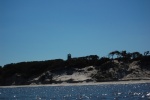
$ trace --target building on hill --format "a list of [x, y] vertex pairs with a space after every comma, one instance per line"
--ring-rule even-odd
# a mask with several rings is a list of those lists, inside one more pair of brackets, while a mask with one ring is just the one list
[[70, 52], [67, 56], [67, 60], [70, 60], [71, 59], [71, 55]]

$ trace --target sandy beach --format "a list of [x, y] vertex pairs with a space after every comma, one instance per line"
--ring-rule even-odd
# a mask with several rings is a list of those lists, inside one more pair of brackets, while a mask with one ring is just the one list
[[0, 88], [10, 88], [25, 87], [36, 87], [51, 86], [76, 86], [91, 85], [102, 85], [117, 84], [139, 84], [146, 83], [150, 83], [150, 80], [132, 80], [130, 81], [118, 81], [104, 82], [97, 82], [93, 83], [95, 82], [85, 83], [69, 83], [55, 84], [48, 84], [34, 85], [24, 85], [10, 86], [0, 86]]

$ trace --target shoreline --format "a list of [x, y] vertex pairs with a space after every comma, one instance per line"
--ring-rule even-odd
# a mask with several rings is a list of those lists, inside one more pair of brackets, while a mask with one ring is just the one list
[[87, 82], [83, 83], [68, 83], [54, 84], [47, 84], [33, 85], [16, 85], [12, 86], [14, 85], [10, 86], [0, 86], [0, 88], [13, 88], [28, 87], [39, 87], [54, 86], [78, 86], [93, 85], [106, 85], [121, 84], [140, 84], [144, 83], [142, 84], [146, 83], [150, 83], [150, 80], [128, 80], [130, 81], [126, 80], [122, 80], [120, 81], [116, 81], [102, 82], [93, 82], [85, 83]]

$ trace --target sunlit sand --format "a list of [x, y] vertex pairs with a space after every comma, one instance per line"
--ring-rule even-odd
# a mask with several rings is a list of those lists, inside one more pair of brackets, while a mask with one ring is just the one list
[[54, 84], [48, 84], [34, 85], [24, 85], [10, 86], [0, 86], [0, 88], [14, 88], [17, 87], [15, 88], [20, 87], [39, 87], [43, 86], [41, 87], [46, 86], [76, 86], [91, 85], [104, 85], [119, 84], [139, 84], [146, 83], [150, 83], [150, 80], [135, 80], [137, 81], [133, 80], [131, 81], [117, 81], [103, 82], [97, 82], [93, 83], [95, 82], [85, 83], [86, 82], [80, 83], [68, 83]]

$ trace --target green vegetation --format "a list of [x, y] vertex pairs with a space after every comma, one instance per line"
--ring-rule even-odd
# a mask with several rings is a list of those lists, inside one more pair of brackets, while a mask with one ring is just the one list
[[[98, 82], [99, 81], [109, 80], [110, 78], [115, 80], [116, 79], [117, 81], [116, 75], [114, 75], [106, 73], [106, 70], [108, 70], [111, 68], [115, 69], [116, 68], [119, 66], [115, 63], [113, 62], [116, 60], [123, 63], [124, 64], [129, 63], [135, 61], [140, 61], [140, 65], [144, 65], [143, 68], [148, 69], [150, 69], [150, 58], [149, 51], [146, 51], [143, 55], [138, 52], [128, 53], [125, 51], [114, 51], [109, 53], [109, 57], [104, 57], [100, 58], [100, 57], [96, 55], [84, 56], [86, 57], [71, 58], [71, 55], [68, 56], [70, 56], [68, 60], [57, 59], [53, 60], [39, 61], [27, 62], [13, 63], [2, 66], [0, 66], [0, 85], [11, 85], [6, 83], [13, 83], [14, 77], [15, 79], [17, 75], [18, 80], [20, 77], [22, 81], [19, 83], [17, 84], [25, 85], [23, 84], [28, 84], [27, 82], [30, 78], [38, 76], [47, 71], [54, 72], [52, 71], [61, 70], [59, 71], [64, 70], [70, 68], [82, 68], [88, 66], [94, 66], [97, 68], [98, 72], [93, 78], [96, 78]], [[119, 68], [122, 70], [124, 69]], [[88, 69], [91, 70], [93, 69]], [[117, 57], [114, 57], [115, 56]]]

